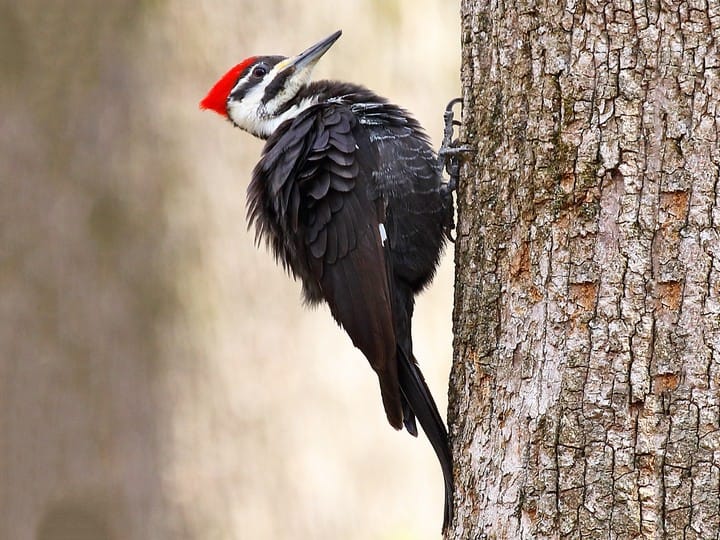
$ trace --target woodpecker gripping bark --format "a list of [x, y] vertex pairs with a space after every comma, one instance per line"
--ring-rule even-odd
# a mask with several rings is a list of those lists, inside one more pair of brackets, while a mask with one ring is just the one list
[[386, 416], [393, 427], [417, 435], [416, 418], [426, 434], [440, 462], [445, 482], [444, 530], [452, 518], [452, 462], [446, 429], [413, 353], [411, 331], [414, 298], [433, 278], [453, 215], [452, 194], [442, 179], [442, 169], [423, 129], [408, 112], [359, 85], [332, 81], [308, 82], [313, 66], [341, 35], [340, 30], [295, 57], [259, 56], [248, 58], [227, 72], [200, 103], [201, 107], [219, 113], [240, 128], [267, 141], [248, 188], [248, 221], [255, 228], [257, 241], [266, 241], [278, 261], [302, 282], [304, 297], [310, 303], [327, 302], [333, 316], [368, 360], [377, 375]]

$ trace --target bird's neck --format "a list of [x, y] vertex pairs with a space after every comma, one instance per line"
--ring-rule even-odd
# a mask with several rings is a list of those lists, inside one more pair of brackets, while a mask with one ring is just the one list
[[259, 118], [249, 131], [255, 136], [264, 140], [268, 139], [282, 124], [295, 118], [308, 108], [321, 103], [344, 103], [351, 106], [357, 104], [369, 104], [374, 103], [383, 104], [387, 101], [362, 86], [350, 83], [326, 80], [320, 80], [308, 84], [302, 87], [295, 96], [280, 107], [273, 117]]
[[351, 83], [328, 80], [318, 80], [307, 85], [297, 94], [301, 99], [307, 96], [317, 96], [317, 102], [337, 102], [341, 101], [351, 105], [357, 103], [384, 103], [387, 101], [363, 86]]
[[319, 102], [317, 98], [313, 96], [306, 96], [298, 99], [293, 99], [286, 103], [275, 115], [258, 119], [249, 131], [253, 135], [264, 140], [268, 139], [282, 124], [295, 118], [305, 110]]

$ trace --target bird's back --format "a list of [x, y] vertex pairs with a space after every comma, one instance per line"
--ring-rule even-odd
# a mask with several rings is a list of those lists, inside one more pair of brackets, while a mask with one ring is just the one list
[[387, 232], [390, 244], [393, 270], [397, 277], [405, 281], [413, 292], [419, 291], [432, 280], [446, 237], [445, 232], [452, 221], [452, 202], [448, 194], [442, 190], [443, 183], [436, 156], [426, 132], [409, 112], [360, 85], [330, 81], [319, 81], [309, 84], [305, 91], [310, 95], [317, 95], [330, 103], [339, 103], [349, 107], [362, 129], [366, 130], [373, 150], [371, 187], [387, 204]]

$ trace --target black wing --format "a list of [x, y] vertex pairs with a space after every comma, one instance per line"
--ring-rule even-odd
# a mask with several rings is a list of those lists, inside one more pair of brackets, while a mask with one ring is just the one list
[[[443, 243], [442, 221], [447, 208], [439, 192], [439, 177], [434, 168], [434, 154], [415, 122], [398, 117], [374, 126], [372, 116], [360, 115], [362, 125], [349, 107], [339, 103], [326, 103], [309, 108], [292, 121], [282, 125], [268, 141], [249, 188], [248, 207], [249, 221], [256, 224], [257, 238], [265, 238], [283, 264], [301, 279], [307, 301], [326, 300], [335, 319], [344, 327], [355, 345], [363, 352], [378, 375], [384, 407], [391, 426], [417, 434], [414, 416], [418, 417], [441, 463], [446, 484], [444, 529], [452, 517], [452, 464], [444, 425], [412, 353], [410, 325], [413, 308], [413, 294], [431, 278]], [[380, 104], [387, 112], [399, 109]], [[381, 160], [377, 152], [391, 153]]]
[[406, 111], [390, 103], [375, 103], [359, 103], [352, 106], [353, 111], [369, 132], [371, 140], [381, 157], [382, 167], [378, 167], [375, 176], [375, 183], [382, 196], [388, 201], [387, 228], [392, 249], [391, 260], [396, 279], [403, 281], [415, 294], [432, 279], [440, 257], [446, 236], [445, 229], [451, 223], [453, 210], [451, 197], [443, 189], [443, 181], [437, 165], [437, 158], [426, 134], [417, 121]]
[[377, 157], [367, 135], [347, 106], [338, 103], [317, 105], [305, 111], [269, 139], [262, 159], [256, 168], [249, 190], [249, 221], [255, 224], [258, 237], [266, 238], [278, 258], [302, 281], [306, 298], [311, 302], [325, 299], [334, 318], [347, 332], [355, 345], [365, 354], [379, 379], [384, 407], [390, 424], [398, 430], [403, 426], [402, 401], [398, 379], [392, 301], [383, 242], [384, 201], [375, 195], [372, 173]]

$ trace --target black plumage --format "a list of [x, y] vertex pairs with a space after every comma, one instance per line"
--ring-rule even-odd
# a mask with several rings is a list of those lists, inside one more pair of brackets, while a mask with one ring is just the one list
[[421, 126], [408, 112], [359, 85], [330, 81], [306, 82], [315, 63], [341, 35], [338, 31], [292, 59], [278, 56], [251, 57], [234, 67], [217, 82], [200, 105], [221, 114], [246, 131], [267, 141], [248, 188], [248, 221], [256, 230], [256, 241], [266, 241], [278, 261], [301, 281], [307, 303], [327, 302], [333, 316], [367, 358], [378, 377], [384, 409], [391, 425], [417, 436], [416, 418], [428, 437], [441, 463], [445, 486], [444, 529], [452, 518], [452, 463], [446, 429], [413, 354], [411, 328], [415, 295], [432, 280], [452, 219], [452, 199], [447, 184], [443, 184], [435, 154]]
[[[416, 436], [416, 415], [441, 461], [449, 500], [452, 492], [452, 468], [445, 427], [413, 355], [411, 331], [414, 297], [434, 276], [445, 238], [446, 225], [452, 217], [452, 201], [443, 190], [436, 157], [422, 128], [407, 112], [362, 87], [320, 80], [303, 88], [295, 100], [318, 95], [318, 102], [284, 123], [269, 137], [248, 189], [248, 217], [259, 237], [267, 241], [279, 261], [301, 280], [306, 301], [313, 303], [326, 300], [333, 316], [368, 359], [379, 380], [384, 407], [389, 423], [398, 430], [404, 426]], [[452, 501], [447, 500], [445, 521], [449, 518]]]

